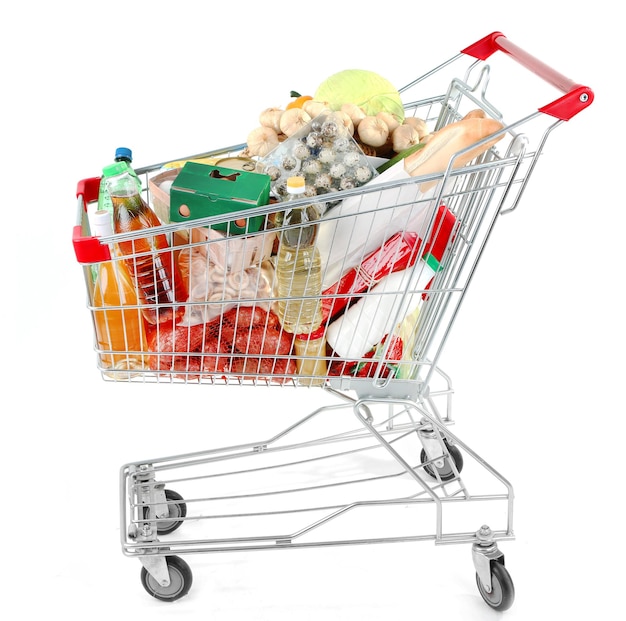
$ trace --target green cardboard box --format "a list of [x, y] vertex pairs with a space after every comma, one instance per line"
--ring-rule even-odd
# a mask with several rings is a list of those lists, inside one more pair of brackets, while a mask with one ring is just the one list
[[271, 181], [269, 175], [192, 162], [186, 162], [172, 185], [170, 193], [170, 221], [175, 222], [185, 222], [200, 218], [218, 215], [233, 215], [228, 221], [211, 226], [213, 228], [238, 234], [254, 233], [260, 230], [265, 220], [265, 216], [257, 216], [246, 220], [246, 225], [242, 227], [235, 224], [238, 212], [269, 203], [269, 198]]

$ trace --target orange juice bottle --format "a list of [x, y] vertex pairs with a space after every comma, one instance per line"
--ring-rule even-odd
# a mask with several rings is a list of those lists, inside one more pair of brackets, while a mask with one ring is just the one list
[[[129, 375], [121, 371], [139, 371], [147, 367], [147, 345], [143, 319], [138, 303], [136, 291], [124, 262], [119, 259], [99, 263], [94, 292], [94, 319], [96, 332], [97, 346], [100, 351], [100, 361], [103, 368], [115, 370], [106, 374], [116, 379], [128, 379]], [[113, 235], [111, 214], [104, 210], [99, 210], [94, 213], [94, 232], [95, 237]]]

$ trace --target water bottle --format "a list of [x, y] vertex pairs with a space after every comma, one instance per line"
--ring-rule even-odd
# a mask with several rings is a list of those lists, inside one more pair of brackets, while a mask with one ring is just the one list
[[[126, 164], [127, 169], [136, 181], [139, 192], [141, 192], [142, 188], [141, 182], [132, 167], [132, 151], [125, 147], [118, 147], [115, 152], [114, 164], [122, 162]], [[113, 209], [112, 202], [106, 184], [104, 174], [100, 184], [98, 200], [98, 210], [109, 212], [112, 219]]]

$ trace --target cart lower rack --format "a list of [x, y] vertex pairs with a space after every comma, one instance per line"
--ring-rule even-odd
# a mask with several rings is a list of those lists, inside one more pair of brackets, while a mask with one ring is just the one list
[[[192, 585], [191, 567], [181, 556], [203, 553], [313, 547], [428, 540], [440, 544], [471, 544], [479, 593], [490, 607], [503, 611], [514, 603], [514, 586], [497, 543], [513, 538], [513, 488], [503, 476], [450, 431], [453, 392], [450, 378], [439, 367], [439, 359], [487, 242], [500, 215], [515, 210], [551, 131], [592, 103], [593, 92], [554, 71], [495, 32], [402, 89], [406, 115], [422, 119], [434, 134], [469, 117], [489, 119], [499, 128], [476, 143], [452, 153], [443, 168], [410, 175], [405, 161], [381, 164], [358, 150], [345, 132], [329, 145], [327, 117], [314, 118], [306, 129], [270, 157], [253, 159], [252, 170], [219, 168], [218, 160], [245, 155], [245, 143], [188, 158], [199, 166], [157, 164], [137, 171], [143, 186], [143, 201], [159, 215], [161, 223], [152, 229], [96, 235], [90, 228], [101, 182], [99, 176], [79, 182], [74, 247], [83, 266], [99, 367], [105, 380], [153, 384], [172, 383], [308, 389], [311, 396], [319, 387], [330, 401], [253, 442], [125, 464], [120, 471], [121, 539], [123, 552], [142, 561], [141, 580], [148, 593], [165, 602], [184, 597]], [[500, 60], [531, 71], [564, 95], [518, 120], [511, 120], [486, 97]], [[259, 181], [269, 193], [242, 210], [199, 214], [204, 198], [197, 195], [193, 174], [206, 175], [201, 182], [240, 183], [249, 175], [246, 191]], [[281, 203], [283, 176], [300, 176], [316, 190], [288, 203], [292, 214], [322, 213], [314, 225], [290, 222]], [[320, 162], [323, 149], [338, 178], [359, 167], [349, 183], [322, 188], [308, 176]], [[303, 239], [308, 239], [306, 269], [296, 275]], [[288, 240], [299, 239], [289, 273], [286, 269]], [[312, 161], [287, 149], [311, 156], [315, 131], [322, 136]], [[425, 97], [427, 90], [443, 83], [443, 93]], [[314, 275], [319, 281], [316, 289], [307, 288]]]
[[[182, 554], [430, 540], [437, 544], [472, 542], [480, 590], [493, 607], [508, 607], [514, 595], [512, 583], [503, 565], [505, 559], [496, 542], [512, 538], [513, 491], [509, 483], [449, 431], [433, 409], [434, 399], [448, 399], [447, 389], [441, 394], [419, 402], [371, 398], [355, 400], [336, 392], [340, 404], [320, 407], [272, 437], [250, 443], [197, 453], [126, 464], [120, 472], [122, 546], [126, 555], [139, 557], [143, 565], [142, 580], [147, 590], [160, 599], [174, 599], [184, 594], [191, 585], [191, 574], [186, 565], [171, 557]], [[481, 526], [478, 533], [459, 530], [458, 508], [469, 503], [480, 505], [481, 515], [489, 514], [491, 527]], [[479, 482], [475, 491], [468, 488], [460, 471]], [[493, 578], [490, 561], [502, 563]], [[202, 538], [202, 529], [211, 533], [211, 539]]]

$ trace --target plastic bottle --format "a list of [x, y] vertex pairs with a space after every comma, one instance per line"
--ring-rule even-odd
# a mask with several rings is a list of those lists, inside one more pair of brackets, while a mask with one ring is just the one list
[[[131, 175], [135, 178], [138, 189], [141, 193], [142, 187], [141, 182], [132, 167], [132, 151], [125, 147], [118, 147], [115, 152], [114, 163], [124, 162]], [[100, 184], [98, 200], [98, 210], [102, 211], [103, 210], [109, 212], [112, 219], [113, 209], [112, 202], [106, 184], [104, 174]]]
[[311, 386], [323, 385], [328, 371], [326, 356], [326, 345], [325, 326], [321, 326], [315, 331], [309, 334], [300, 334], [295, 336], [294, 343], [294, 348], [296, 355], [296, 366], [299, 377], [297, 384]]
[[[187, 301], [187, 288], [179, 269], [178, 263], [165, 235], [161, 232], [140, 238], [119, 242], [118, 246], [122, 255], [128, 257], [125, 261], [132, 279], [137, 288], [144, 318], [150, 325], [182, 318], [186, 308], [180, 304]], [[103, 171], [114, 208], [113, 224], [115, 233], [127, 233], [144, 229], [149, 232], [153, 228], [161, 224], [156, 214], [148, 205], [139, 192], [134, 178], [128, 171], [124, 162], [120, 162], [107, 167]]]
[[[327, 372], [325, 328], [322, 324], [323, 319], [321, 295], [322, 289], [322, 270], [320, 254], [316, 246], [316, 241], [320, 211], [315, 205], [308, 205], [301, 208], [288, 209], [277, 218], [278, 226], [303, 225], [280, 232], [280, 241], [276, 266], [277, 294], [280, 299], [277, 306], [277, 313], [284, 330], [295, 334], [294, 347], [297, 358], [298, 383], [304, 385], [322, 385]], [[305, 190], [304, 178], [300, 177], [292, 177], [287, 180], [288, 201], [301, 198]], [[301, 299], [310, 295], [311, 299]]]
[[[320, 213], [315, 204], [286, 210], [278, 220], [280, 226], [294, 226], [279, 233], [280, 240], [276, 264], [277, 292], [279, 299], [277, 307], [277, 313], [285, 331], [296, 334], [309, 334], [319, 328], [322, 321], [321, 297], [322, 287], [322, 274], [320, 253], [315, 244]], [[290, 177], [287, 182], [288, 200], [301, 198], [305, 190], [303, 177]]]
[[[436, 272], [422, 259], [414, 268], [392, 273], [371, 289], [370, 294], [362, 298], [328, 327], [327, 340], [333, 349], [340, 357], [352, 360], [361, 358], [383, 339], [393, 328], [400, 312], [400, 319], [412, 313], [421, 301], [424, 290]], [[402, 299], [404, 291], [413, 292], [407, 294], [406, 298]]]
[[[127, 269], [121, 260], [104, 261], [97, 265], [97, 274], [94, 291], [94, 319], [98, 349], [112, 353], [100, 353], [100, 360], [102, 367], [119, 371], [132, 371], [144, 369], [147, 365], [147, 358], [142, 352], [147, 352], [147, 346], [143, 318], [137, 306], [137, 295]], [[99, 210], [94, 213], [92, 233], [96, 236], [108, 236], [113, 234], [111, 218], [109, 212]], [[129, 375], [117, 372], [105, 373], [115, 379], [128, 379]], [[130, 308], [119, 308], [126, 306]]]

